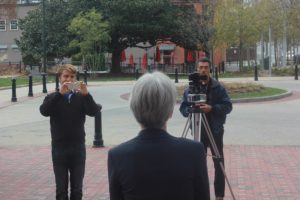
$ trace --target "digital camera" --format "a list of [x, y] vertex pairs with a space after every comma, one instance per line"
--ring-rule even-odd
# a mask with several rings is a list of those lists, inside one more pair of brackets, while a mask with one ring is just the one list
[[76, 81], [78, 82], [73, 82], [69, 84], [68, 85], [68, 89], [73, 91], [78, 90], [80, 89], [81, 83], [80, 81]]
[[193, 103], [205, 103], [207, 100], [206, 92], [207, 88], [207, 84], [206, 81], [208, 80], [208, 76], [206, 75], [201, 75], [198, 73], [194, 73], [189, 75], [189, 93], [187, 98], [188, 102]]

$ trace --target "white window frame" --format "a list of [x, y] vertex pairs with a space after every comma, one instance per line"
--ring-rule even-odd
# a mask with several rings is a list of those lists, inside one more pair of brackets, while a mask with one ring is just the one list
[[[15, 31], [18, 30], [18, 20], [14, 19], [10, 21], [10, 29], [11, 31]], [[16, 22], [16, 29], [13, 29], [12, 26], [13, 25], [12, 22]]]
[[0, 31], [6, 31], [6, 20], [0, 19], [0, 22], [4, 22], [4, 29], [1, 29], [0, 27]]
[[16, 44], [12, 44], [11, 46], [10, 44], [11, 49], [16, 50], [20, 49], [19, 48]]
[[8, 46], [4, 44], [0, 44], [0, 53], [4, 53], [8, 50]]

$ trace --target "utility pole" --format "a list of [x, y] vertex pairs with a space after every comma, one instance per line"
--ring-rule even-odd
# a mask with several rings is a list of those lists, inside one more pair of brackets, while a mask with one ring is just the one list
[[271, 32], [271, 25], [269, 25], [269, 75], [271, 78], [272, 74], [272, 47]]

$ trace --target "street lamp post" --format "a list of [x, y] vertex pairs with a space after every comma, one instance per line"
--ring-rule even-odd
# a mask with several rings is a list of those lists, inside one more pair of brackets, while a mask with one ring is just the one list
[[47, 73], [46, 60], [46, 42], [45, 27], [45, 0], [42, 0], [42, 37], [43, 53], [43, 69], [44, 73]]

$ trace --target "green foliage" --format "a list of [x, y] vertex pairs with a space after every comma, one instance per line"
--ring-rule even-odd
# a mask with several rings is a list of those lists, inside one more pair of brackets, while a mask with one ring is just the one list
[[[118, 48], [132, 47], [142, 42], [148, 42], [152, 45], [155, 45], [158, 40], [169, 39], [179, 45], [194, 48], [200, 43], [200, 38], [204, 37], [200, 33], [200, 29], [198, 30], [197, 18], [193, 7], [183, 9], [179, 7], [172, 5], [169, 0], [157, 0], [153, 1], [137, 0], [116, 0], [112, 1], [108, 0], [102, 0], [102, 12], [109, 22], [111, 35], [113, 37], [119, 37], [118, 41], [112, 41], [112, 47], [116, 46]], [[186, 39], [188, 35], [190, 39]]]
[[122, 50], [128, 47], [138, 47], [142, 43], [146, 43], [152, 46], [161, 40], [167, 40], [172, 41], [178, 45], [191, 49], [196, 49], [199, 44], [207, 42], [208, 38], [208, 34], [206, 34], [206, 30], [200, 20], [196, 15], [193, 7], [188, 8], [184, 8], [172, 5], [169, 0], [157, 0], [153, 1], [141, 0], [102, 0], [100, 8], [104, 16], [109, 22], [110, 35], [112, 39], [110, 45], [110, 51], [113, 53], [112, 58], [113, 72], [119, 72], [120, 68], [120, 62], [119, 57]]
[[266, 97], [271, 96], [282, 94], [286, 92], [286, 90], [275, 88], [271, 88], [267, 87], [258, 91], [248, 92], [238, 92], [229, 94], [232, 100], [233, 99], [250, 98], [262, 97]]
[[75, 48], [79, 47], [80, 51], [75, 57], [79, 58], [83, 58], [89, 70], [96, 71], [104, 70], [105, 64], [104, 52], [108, 51], [107, 50], [107, 46], [110, 40], [110, 37], [108, 33], [108, 23], [104, 21], [102, 15], [94, 9], [92, 9], [89, 11], [84, 13], [82, 12], [74, 18], [68, 28], [69, 31], [76, 36], [71, 42], [70, 45], [71, 48]]
[[98, 53], [100, 54], [95, 53], [93, 54], [87, 54], [85, 57], [85, 61], [88, 67], [88, 70], [95, 71], [106, 71], [107, 69], [105, 67], [105, 58], [104, 53]]
[[[205, 47], [211, 33], [207, 28], [207, 20], [203, 17], [197, 16], [193, 6], [187, 7], [179, 7], [174, 5], [168, 0], [155, 0], [151, 1], [145, 0], [70, 0], [66, 1], [56, 0], [46, 1], [46, 20], [45, 24], [47, 57], [48, 59], [61, 58], [68, 56], [79, 59], [86, 55], [90, 54], [95, 56], [102, 52], [108, 51], [112, 53], [112, 72], [120, 72], [120, 54], [122, 50], [128, 47], [138, 47], [143, 43], [153, 46], [159, 41], [164, 40], [168, 40], [188, 49], [196, 49], [200, 46]], [[38, 61], [42, 58], [42, 10], [42, 3], [37, 9], [29, 12], [27, 17], [19, 22], [22, 32], [22, 36], [17, 42], [22, 52], [23, 57], [28, 57]], [[107, 49], [105, 44], [108, 40], [108, 34], [111, 38]], [[70, 32], [66, 30], [75, 16], [73, 24], [69, 27]], [[98, 15], [100, 12], [103, 16], [103, 21]], [[97, 53], [92, 53], [95, 48]], [[107, 27], [107, 32], [103, 32]]]
[[[19, 87], [28, 87], [29, 81], [28, 77], [24, 76], [19, 76], [21, 77], [16, 77], [16, 86]], [[0, 78], [0, 88], [11, 88], [12, 84], [12, 78]], [[33, 77], [33, 81], [32, 79], [34, 85], [38, 84], [42, 84], [42, 77]], [[53, 82], [55, 81], [55, 77], [47, 76], [47, 82]]]
[[278, 76], [293, 76], [295, 73], [295, 68], [293, 67], [273, 67], [272, 70], [272, 74]]
[[255, 22], [256, 16], [256, 12], [255, 7], [241, 2], [237, 2], [234, 0], [224, 0], [218, 2], [216, 9], [214, 23], [215, 29], [215, 33], [213, 36], [213, 45], [216, 47], [223, 47], [227, 48], [232, 47], [239, 47], [239, 66], [241, 70], [243, 67], [243, 57], [242, 52], [244, 52], [244, 49], [249, 48], [255, 46], [259, 38], [259, 32], [257, 24]]
[[90, 53], [101, 52], [105, 51], [107, 43], [110, 41], [110, 37], [108, 33], [108, 23], [104, 21], [101, 14], [94, 9], [93, 9], [86, 13], [81, 13], [74, 18], [68, 28], [69, 31], [76, 36], [71, 42], [70, 45], [72, 47], [79, 47], [81, 51], [79, 52], [83, 55], [86, 55]]
[[42, 56], [43, 49], [42, 42], [42, 30], [45, 25], [46, 41], [46, 54], [48, 59], [58, 58], [62, 58], [69, 55], [68, 43], [69, 43], [71, 35], [66, 29], [70, 21], [73, 17], [68, 7], [66, 2], [59, 0], [52, 0], [49, 2], [45, 0], [45, 22], [43, 25], [42, 17], [42, 4], [36, 9], [28, 12], [25, 18], [19, 20], [19, 26], [22, 31], [22, 34], [19, 40], [16, 40], [16, 43], [19, 47], [22, 53], [23, 58], [28, 57], [36, 61], [41, 60]]

